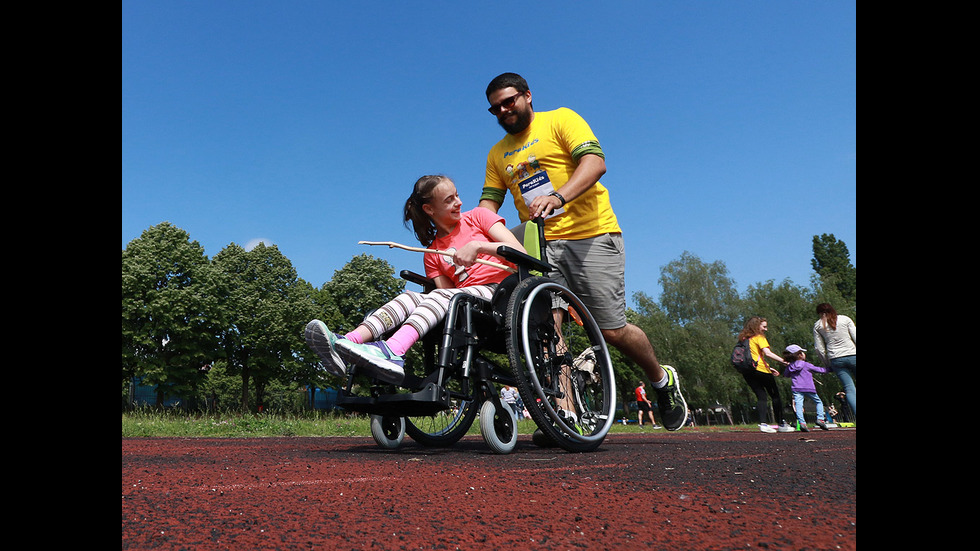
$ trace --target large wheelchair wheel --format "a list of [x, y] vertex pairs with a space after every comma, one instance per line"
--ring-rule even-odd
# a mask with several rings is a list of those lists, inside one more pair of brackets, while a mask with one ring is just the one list
[[460, 403], [458, 408], [446, 410], [431, 416], [406, 417], [405, 431], [413, 440], [426, 447], [447, 447], [454, 444], [467, 433], [474, 421], [480, 406], [476, 400], [467, 400]]
[[[611, 360], [600, 329], [580, 299], [567, 288], [546, 277], [531, 277], [520, 282], [513, 291], [507, 309], [508, 353], [519, 391], [532, 418], [544, 434], [567, 451], [580, 452], [593, 450], [600, 445], [614, 421], [616, 392]], [[566, 305], [564, 309], [553, 310], [552, 296], [560, 297]]]

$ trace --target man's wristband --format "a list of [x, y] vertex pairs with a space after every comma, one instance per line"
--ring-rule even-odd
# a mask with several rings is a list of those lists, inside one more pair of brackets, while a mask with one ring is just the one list
[[556, 191], [552, 191], [549, 195], [557, 197], [560, 201], [562, 208], [566, 203], [566, 201], [564, 197]]

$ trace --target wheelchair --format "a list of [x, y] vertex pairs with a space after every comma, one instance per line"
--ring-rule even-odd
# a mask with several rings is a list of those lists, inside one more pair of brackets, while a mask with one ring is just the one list
[[[516, 386], [529, 414], [539, 430], [533, 441], [540, 446], [558, 446], [570, 452], [591, 452], [601, 444], [614, 421], [616, 392], [612, 364], [601, 331], [582, 301], [569, 289], [544, 275], [554, 269], [544, 259], [543, 222], [539, 219], [512, 229], [532, 256], [504, 246], [497, 250], [498, 255], [514, 263], [518, 269], [499, 284], [490, 301], [463, 292], [453, 296], [444, 322], [422, 338], [422, 373], [407, 372], [398, 386], [373, 380], [367, 385], [356, 385], [357, 368], [352, 366], [336, 403], [346, 410], [370, 414], [371, 435], [380, 447], [393, 450], [401, 446], [405, 435], [425, 447], [450, 447], [467, 433], [478, 416], [482, 438], [495, 454], [511, 453], [517, 442], [517, 416], [511, 407], [502, 401], [494, 385]], [[399, 275], [428, 292], [435, 288], [432, 280], [404, 269]]]

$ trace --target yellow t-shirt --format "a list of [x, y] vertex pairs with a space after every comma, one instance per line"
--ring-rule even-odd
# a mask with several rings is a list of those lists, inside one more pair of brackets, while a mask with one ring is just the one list
[[[491, 198], [501, 203], [506, 190], [510, 190], [521, 220], [526, 221], [529, 217], [528, 204], [537, 196], [560, 190], [572, 175], [582, 155], [588, 153], [602, 154], [598, 141], [583, 118], [567, 107], [551, 111], [536, 112], [529, 127], [517, 135], [508, 134], [490, 150], [487, 160], [484, 194], [482, 198]], [[621, 231], [609, 199], [608, 190], [598, 181], [586, 193], [569, 202], [545, 221], [545, 239], [582, 239]]]
[[765, 373], [770, 373], [768, 364], [767, 364], [765, 356], [761, 351], [765, 348], [770, 348], [770, 345], [765, 335], [760, 334], [750, 338], [750, 350], [753, 358], [757, 363], [756, 370]]

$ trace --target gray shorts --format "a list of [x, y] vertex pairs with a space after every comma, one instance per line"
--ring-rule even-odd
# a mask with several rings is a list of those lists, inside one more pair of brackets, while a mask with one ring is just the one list
[[625, 272], [625, 248], [622, 234], [615, 233], [579, 240], [555, 240], [547, 242], [547, 261], [557, 268], [558, 272], [552, 272], [549, 276], [574, 292], [583, 302], [601, 329], [619, 329], [626, 325]]

